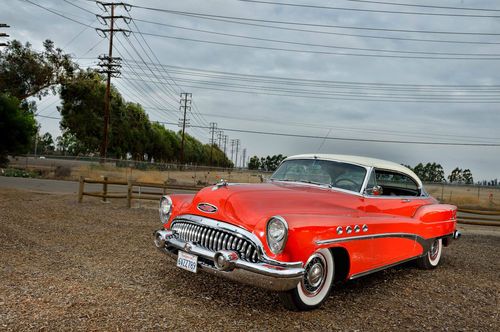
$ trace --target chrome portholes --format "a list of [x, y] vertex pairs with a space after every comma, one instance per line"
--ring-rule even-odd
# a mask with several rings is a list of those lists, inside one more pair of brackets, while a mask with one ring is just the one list
[[362, 231], [365, 232], [369, 231], [368, 230], [368, 227], [365, 223], [362, 227]]
[[347, 234], [351, 234], [352, 232], [352, 227], [351, 226], [347, 226], [346, 228], [346, 232]]
[[343, 234], [343, 230], [342, 226], [338, 226], [336, 229], [336, 231], [338, 235], [342, 235]]
[[354, 231], [355, 233], [359, 233], [361, 228], [360, 227], [359, 225], [355, 225], [354, 227]]

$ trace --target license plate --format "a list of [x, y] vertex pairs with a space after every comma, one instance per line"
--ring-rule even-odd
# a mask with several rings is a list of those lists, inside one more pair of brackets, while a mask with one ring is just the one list
[[177, 266], [181, 268], [189, 271], [195, 273], [197, 272], [197, 263], [198, 257], [195, 255], [189, 254], [185, 252], [181, 251], [178, 251], [178, 253]]

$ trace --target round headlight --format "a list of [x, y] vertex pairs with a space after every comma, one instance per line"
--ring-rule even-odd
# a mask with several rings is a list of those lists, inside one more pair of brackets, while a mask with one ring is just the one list
[[168, 196], [163, 196], [160, 201], [159, 211], [160, 219], [162, 223], [167, 223], [170, 217], [172, 210], [173, 205], [172, 202], [171, 198]]
[[270, 250], [275, 254], [281, 253], [286, 243], [288, 232], [288, 226], [286, 222], [282, 217], [278, 216], [274, 216], [270, 218], [267, 224], [267, 239]]

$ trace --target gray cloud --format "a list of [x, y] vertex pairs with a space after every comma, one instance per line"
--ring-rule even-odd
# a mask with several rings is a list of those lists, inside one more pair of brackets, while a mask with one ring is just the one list
[[[191, 92], [200, 112], [219, 116], [202, 115], [204, 122], [197, 117], [190, 121], [196, 125], [215, 120], [219, 127], [292, 133], [323, 136], [333, 127], [329, 136], [357, 138], [378, 138], [394, 140], [483, 141], [498, 143], [500, 115], [497, 104], [392, 103], [371, 101], [357, 101], [249, 94], [185, 87]], [[390, 83], [466, 85], [483, 84], [500, 84], [500, 61], [434, 60], [356, 57], [286, 52], [224, 46], [144, 36], [162, 64], [258, 75], [280, 76], [303, 79]], [[138, 5], [184, 11], [275, 20], [419, 30], [499, 32], [500, 22], [496, 19], [360, 13], [260, 5], [228, 0], [167, 2], [166, 1], [129, 1]], [[297, 32], [225, 23], [143, 10], [135, 8], [129, 13], [132, 17], [186, 27], [265, 38], [350, 47], [419, 51], [423, 52], [500, 53], [500, 45], [477, 45], [434, 43], [362, 38]], [[388, 159], [407, 164], [430, 161], [441, 162], [447, 171], [457, 166], [471, 169], [476, 179], [500, 177], [498, 165], [500, 161], [500, 148], [431, 146], [332, 141], [327, 140], [320, 152], [359, 154]], [[95, 32], [19, 0], [6, 1], [0, 14], [0, 22], [9, 23], [11, 39], [31, 42], [39, 50], [43, 40], [49, 38], [78, 58], [95, 58], [107, 50], [106, 40], [97, 46], [100, 39]], [[254, 135], [242, 133], [226, 132], [232, 138], [240, 138], [249, 155], [288, 154], [315, 152], [321, 144], [321, 139], [304, 139]], [[141, 31], [190, 38], [252, 45], [348, 52], [343, 50], [275, 44], [207, 34], [136, 22]], [[135, 94], [126, 91], [134, 88], [122, 78], [114, 82], [126, 99], [145, 104], [156, 98], [159, 104], [166, 104], [157, 95], [166, 93], [155, 85], [136, 81]], [[317, 30], [380, 36], [478, 41], [498, 41], [497, 37], [441, 35], [313, 28]], [[98, 25], [93, 16], [62, 1], [43, 0], [36, 2], [94, 26]], [[487, 8], [493, 4], [489, 1], [467, 1], [446, 2], [451, 5]], [[58, 134], [58, 124], [56, 120], [40, 119], [42, 130]], [[149, 110], [151, 119], [162, 121], [176, 119], [180, 115], [170, 111], [164, 116]], [[54, 99], [47, 99], [38, 105], [43, 114], [52, 114], [57, 103], [50, 106]], [[137, 56], [122, 36], [117, 38], [124, 43], [126, 50], [117, 42], [117, 48], [128, 59], [127, 50], [138, 60]], [[72, 2], [98, 14], [97, 5], [81, 0]], [[190, 128], [193, 134], [203, 140], [208, 139], [208, 130]], [[142, 95], [139, 85], [153, 94], [138, 101], [135, 95]], [[94, 65], [97, 60], [79, 59], [83, 66]], [[142, 52], [134, 38], [129, 39]], [[137, 76], [126, 70], [124, 76]], [[69, 43], [82, 30], [81, 36]], [[380, 8], [374, 4], [365, 8]], [[486, 140], [473, 137], [497, 138]], [[250, 118], [256, 121], [233, 119]], [[351, 2], [344, 6], [355, 7]]]

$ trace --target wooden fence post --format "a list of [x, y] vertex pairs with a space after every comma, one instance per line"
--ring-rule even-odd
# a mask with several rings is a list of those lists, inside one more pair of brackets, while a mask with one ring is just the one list
[[107, 202], [107, 189], [108, 185], [107, 181], [108, 179], [105, 175], [103, 185], [103, 200], [101, 201], [106, 202]]
[[78, 203], [82, 203], [84, 188], [84, 177], [82, 176], [80, 176], [79, 183], [78, 199]]
[[132, 182], [129, 178], [128, 180], [127, 189], [127, 207], [130, 208], [131, 208], [132, 194]]
[[168, 181], [164, 181], [163, 194], [164, 195], [168, 194], [167, 193], [167, 185]]

